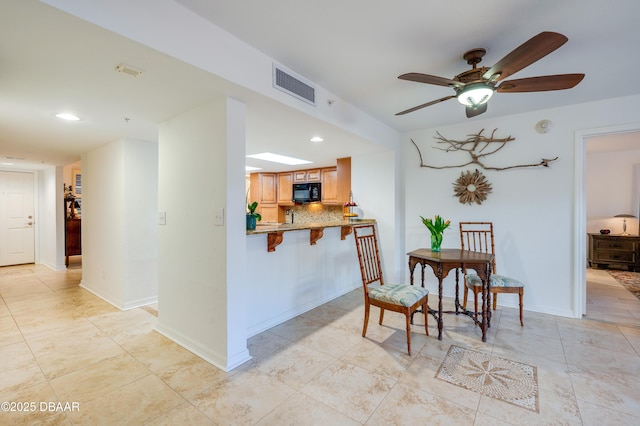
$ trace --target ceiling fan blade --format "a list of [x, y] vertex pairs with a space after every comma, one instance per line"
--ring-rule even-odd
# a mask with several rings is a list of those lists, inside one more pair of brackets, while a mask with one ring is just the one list
[[572, 88], [582, 81], [584, 74], [563, 74], [561, 75], [557, 75], [543, 76], [519, 79], [505, 81], [495, 90], [500, 93], [511, 93], [534, 92], [561, 90]]
[[426, 74], [418, 73], [408, 73], [398, 76], [399, 79], [417, 82], [436, 85], [450, 87], [463, 87], [465, 83], [441, 77]]
[[457, 97], [453, 95], [450, 96], [444, 97], [424, 104], [405, 110], [395, 114], [396, 116], [405, 114], [424, 108], [453, 98]]
[[472, 107], [473, 106], [467, 106], [466, 109], [466, 114], [467, 118], [471, 118], [475, 116], [479, 115], [485, 112], [486, 112], [488, 104], [486, 103], [485, 103], [480, 105]]
[[530, 65], [562, 46], [569, 39], [561, 34], [553, 32], [543, 32], [533, 37], [515, 49], [499, 61], [486, 72], [483, 76], [484, 79], [495, 81], [499, 81], [513, 74]]

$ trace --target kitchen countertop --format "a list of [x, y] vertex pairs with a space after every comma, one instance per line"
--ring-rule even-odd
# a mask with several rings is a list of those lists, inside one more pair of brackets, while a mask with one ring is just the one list
[[262, 224], [258, 223], [255, 230], [247, 230], [246, 235], [265, 234], [274, 232], [289, 231], [304, 230], [335, 227], [352, 226], [360, 224], [372, 223], [376, 223], [376, 219], [352, 219], [340, 221], [326, 222], [291, 224], [287, 223], [279, 224]]
[[344, 240], [352, 231], [352, 227], [361, 224], [365, 224], [376, 223], [375, 219], [348, 219], [348, 220], [325, 222], [310, 223], [290, 224], [286, 223], [280, 224], [258, 224], [255, 230], [247, 230], [246, 235], [258, 235], [262, 234], [267, 236], [267, 252], [274, 252], [277, 246], [282, 243], [284, 233], [288, 231], [295, 231], [306, 230], [310, 231], [310, 245], [315, 245], [318, 240], [322, 238], [323, 234], [325, 228], [337, 227], [341, 228], [341, 239]]

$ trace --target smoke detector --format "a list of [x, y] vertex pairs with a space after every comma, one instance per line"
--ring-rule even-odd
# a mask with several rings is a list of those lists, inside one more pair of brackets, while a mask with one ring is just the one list
[[549, 120], [540, 120], [537, 124], [536, 122], [535, 128], [536, 132], [540, 133], [542, 134], [547, 133], [551, 130], [552, 126], [552, 122]]

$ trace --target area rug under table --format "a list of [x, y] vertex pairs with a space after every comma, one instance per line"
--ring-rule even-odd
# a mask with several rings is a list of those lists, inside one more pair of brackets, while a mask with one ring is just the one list
[[483, 353], [452, 345], [449, 350], [435, 377], [450, 383], [492, 398], [498, 399], [535, 412], [539, 412], [538, 394], [537, 367], [528, 365]]
[[606, 271], [618, 282], [629, 291], [633, 294], [640, 300], [640, 273], [636, 272], [623, 271], [613, 270]]

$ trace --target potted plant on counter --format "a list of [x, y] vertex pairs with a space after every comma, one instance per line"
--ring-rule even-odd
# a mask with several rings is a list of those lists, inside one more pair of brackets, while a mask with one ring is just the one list
[[246, 217], [246, 230], [255, 230], [256, 226], [256, 221], [261, 221], [261, 215], [258, 213], [254, 213], [257, 208], [258, 204], [255, 200], [254, 202], [247, 204], [248, 210]]

